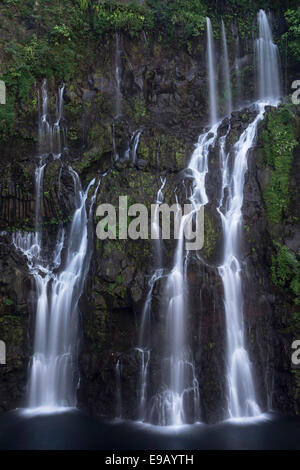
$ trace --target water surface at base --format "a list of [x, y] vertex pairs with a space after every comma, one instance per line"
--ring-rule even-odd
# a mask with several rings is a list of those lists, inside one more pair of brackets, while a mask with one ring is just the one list
[[71, 410], [67, 412], [50, 415], [38, 415], [26, 416], [18, 411], [0, 414], [0, 449], [15, 450], [61, 449], [70, 450], [164, 450], [189, 450], [241, 449], [250, 450], [295, 449], [300, 450], [300, 419], [296, 418], [274, 415], [270, 415], [263, 420], [256, 421], [230, 422], [225, 422], [212, 426], [199, 424], [174, 428], [166, 427], [158, 427], [123, 421], [101, 421], [91, 418], [76, 410]]

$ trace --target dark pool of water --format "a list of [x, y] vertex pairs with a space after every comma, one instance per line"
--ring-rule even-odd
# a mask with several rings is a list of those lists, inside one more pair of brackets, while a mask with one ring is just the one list
[[239, 423], [224, 422], [213, 426], [199, 424], [175, 429], [158, 428], [129, 422], [118, 422], [98, 421], [76, 410], [63, 413], [48, 415], [25, 416], [17, 411], [0, 414], [0, 449], [10, 450], [14, 449], [58, 449], [73, 450], [77, 449], [116, 450], [191, 450], [242, 449], [246, 450], [255, 449], [269, 450], [278, 449], [295, 449], [300, 450], [300, 419], [272, 414], [259, 422]]

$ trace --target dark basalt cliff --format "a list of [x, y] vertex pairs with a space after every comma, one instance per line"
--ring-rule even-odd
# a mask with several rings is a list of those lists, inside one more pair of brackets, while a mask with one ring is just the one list
[[[84, 187], [94, 177], [102, 176], [96, 204], [107, 202], [118, 206], [119, 195], [127, 195], [129, 204], [141, 202], [148, 207], [155, 202], [161, 179], [166, 177], [165, 202], [174, 203], [174, 191], [177, 187], [178, 200], [184, 204], [185, 196], [182, 181], [189, 185], [190, 181], [184, 171], [199, 135], [207, 123], [208, 109], [204, 37], [197, 38], [191, 51], [162, 43], [159, 35], [140, 35], [137, 39], [120, 33], [121, 87], [121, 116], [114, 120], [116, 87], [115, 72], [115, 34], [111, 33], [101, 39], [86, 45], [86, 57], [78, 58], [78, 71], [65, 82], [64, 99], [64, 126], [66, 130], [67, 148], [59, 161], [49, 157], [45, 171], [42, 228], [52, 244], [59, 224], [68, 225], [74, 206], [72, 181], [66, 169], [69, 164], [77, 171]], [[265, 196], [271, 172], [267, 157], [265, 136], [269, 122], [267, 118], [259, 126], [256, 148], [251, 149], [244, 191], [242, 260], [246, 267], [243, 279], [245, 323], [250, 357], [254, 367], [261, 406], [291, 413], [300, 413], [300, 372], [291, 365], [291, 345], [294, 339], [300, 338], [300, 321], [293, 293], [284, 283], [275, 282], [274, 269], [280, 246], [286, 246], [296, 260], [300, 249], [299, 223], [300, 153], [299, 146], [294, 147], [288, 184], [289, 204], [277, 223], [270, 219]], [[98, 240], [94, 234], [98, 219], [95, 215], [93, 229], [89, 235], [93, 238], [94, 250], [84, 293], [80, 301], [81, 329], [79, 360], [80, 382], [78, 390], [78, 406], [100, 416], [114, 416], [116, 409], [116, 362], [122, 360], [122, 392], [123, 418], [136, 418], [136, 395], [139, 361], [135, 348], [143, 308], [154, 263], [154, 250], [152, 240]], [[7, 343], [7, 366], [0, 365], [0, 410], [7, 410], [24, 404], [29, 360], [33, 346], [35, 287], [25, 261], [12, 245], [11, 234], [18, 229], [32, 230], [34, 225], [34, 173], [38, 152], [38, 107], [36, 99], [18, 118], [16, 135], [7, 137], [1, 145], [0, 172], [1, 185], [0, 192], [0, 338]], [[205, 209], [205, 244], [198, 257], [192, 254], [188, 268], [190, 299], [187, 327], [194, 355], [197, 376], [199, 380], [203, 420], [211, 423], [223, 419], [226, 399], [225, 368], [225, 321], [222, 284], [217, 268], [220, 262], [222, 249], [221, 222], [216, 210], [220, 187], [219, 149], [217, 144], [209, 159], [209, 171], [206, 182], [209, 203]], [[155, 390], [159, 383], [164, 311], [162, 298], [164, 283], [164, 277], [154, 287], [152, 326], [153, 352], [150, 375], [150, 389]], [[250, 68], [246, 40], [244, 47], [243, 77], [246, 93], [241, 110], [232, 114], [229, 141], [234, 143], [256, 114], [247, 104], [254, 95], [253, 72]], [[288, 105], [295, 138], [299, 143], [300, 133], [300, 110], [295, 106]], [[128, 147], [132, 150], [135, 131], [141, 131], [135, 163], [125, 157]], [[163, 244], [165, 267], [171, 266], [174, 240]], [[55, 111], [54, 99], [58, 83], [49, 82], [50, 110]], [[42, 82], [39, 78], [32, 86], [32, 96], [36, 96]], [[281, 109], [268, 108], [267, 114], [276, 118]], [[220, 136], [228, 130], [228, 118], [219, 129]], [[229, 53], [234, 55], [234, 42]]]

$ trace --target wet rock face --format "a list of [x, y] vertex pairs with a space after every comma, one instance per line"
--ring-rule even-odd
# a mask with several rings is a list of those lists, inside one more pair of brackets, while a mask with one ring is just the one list
[[33, 287], [30, 279], [23, 267], [24, 260], [17, 256], [10, 244], [10, 237], [2, 233], [0, 240], [0, 263], [1, 271], [0, 294], [0, 339], [5, 342], [6, 348], [6, 364], [0, 364], [0, 410], [3, 411], [18, 407], [24, 403], [24, 397], [26, 389], [29, 354], [28, 336], [30, 331], [30, 315], [28, 306], [33, 300]]
[[[247, 267], [244, 283], [245, 320], [248, 326], [247, 333], [250, 355], [256, 374], [256, 380], [262, 406], [288, 413], [298, 412], [299, 408], [298, 402], [299, 398], [298, 371], [291, 363], [291, 345], [294, 339], [300, 336], [299, 324], [295, 321], [294, 312], [297, 307], [288, 293], [272, 282], [271, 273], [276, 253], [274, 244], [284, 245], [288, 246], [289, 240], [293, 239], [291, 249], [295, 256], [299, 253], [300, 245], [298, 238], [299, 228], [296, 219], [290, 232], [292, 214], [299, 213], [299, 194], [295, 184], [299, 174], [297, 168], [299, 161], [296, 149], [289, 180], [289, 190], [292, 203], [289, 207], [286, 215], [279, 224], [274, 224], [269, 220], [264, 200], [264, 194], [269, 181], [269, 169], [266, 163], [266, 157], [262, 138], [265, 126], [264, 121], [259, 127], [257, 144], [248, 157], [249, 167], [245, 182], [243, 214], [244, 221], [243, 228], [243, 254]], [[277, 112], [271, 107], [265, 111], [269, 113]]]
[[[83, 316], [83, 349], [81, 367], [81, 385], [79, 391], [79, 405], [100, 415], [115, 416], [118, 397], [116, 388], [117, 372], [117, 363], [121, 364], [120, 386], [122, 399], [122, 416], [131, 419], [137, 419], [137, 375], [140, 369], [140, 359], [136, 349], [142, 310], [148, 290], [148, 282], [154, 265], [153, 244], [147, 241], [96, 241], [96, 258], [93, 263], [86, 292], [91, 304], [82, 310], [89, 312], [87, 317]], [[210, 169], [207, 179], [207, 190], [210, 201], [205, 210], [205, 244], [199, 256], [191, 255], [187, 272], [189, 299], [187, 307], [186, 328], [194, 359], [201, 400], [201, 419], [207, 422], [217, 422], [225, 417], [227, 391], [226, 380], [226, 341], [222, 283], [217, 270], [222, 258], [222, 247], [221, 222], [216, 210], [219, 198], [220, 176], [218, 142], [210, 154], [209, 163]], [[276, 351], [279, 343], [282, 352], [283, 344], [272, 317], [274, 306], [274, 289], [271, 283], [268, 255], [269, 237], [264, 210], [263, 195], [257, 179], [258, 167], [255, 150], [249, 153], [249, 171], [246, 176], [245, 186], [243, 240], [242, 246], [245, 328], [250, 357], [252, 361], [260, 406], [267, 410], [271, 402], [280, 408], [291, 411], [291, 406], [283, 404], [284, 391], [278, 389], [278, 383], [291, 395], [291, 378], [281, 373]], [[126, 193], [132, 201], [150, 204], [155, 200], [160, 183], [154, 161], [149, 159], [149, 165], [142, 171], [130, 165], [104, 177], [97, 200], [117, 203], [117, 195]], [[156, 282], [152, 300], [152, 324], [151, 328], [152, 344], [149, 377], [149, 392], [152, 396], [159, 390], [164, 336], [164, 279]], [[234, 116], [233, 121], [239, 124], [231, 128], [229, 139], [234, 143], [256, 114], [251, 110], [246, 109]], [[182, 183], [183, 172], [175, 173], [170, 160], [171, 168], [164, 173], [168, 178], [164, 192], [167, 202], [173, 202], [174, 189]], [[174, 244], [164, 243], [164, 267], [171, 267]], [[229, 122], [225, 120], [220, 136], [227, 132]], [[179, 200], [184, 202], [184, 191], [182, 191]], [[89, 327], [84, 323], [88, 317]]]
[[[155, 201], [163, 178], [167, 178], [164, 191], [165, 203], [175, 203], [175, 189], [180, 203], [186, 202], [186, 190], [190, 184], [190, 178], [185, 169], [203, 126], [207, 123], [207, 105], [205, 51], [201, 47], [195, 56], [164, 47], [153, 39], [137, 43], [123, 36], [122, 45], [121, 116], [115, 120], [115, 43], [113, 37], [97, 55], [89, 71], [66, 84], [64, 95], [64, 115], [68, 146], [59, 161], [49, 156], [45, 173], [42, 213], [45, 236], [54, 241], [59, 225], [67, 226], [74, 209], [73, 182], [66, 168], [70, 164], [79, 174], [84, 188], [93, 177], [101, 178], [96, 204], [108, 203], [118, 206], [118, 196], [127, 195], [129, 205], [142, 202], [148, 209]], [[150, 240], [98, 240], [94, 234], [99, 220], [94, 214], [93, 226], [89, 236], [93, 238], [94, 250], [84, 294], [80, 300], [81, 328], [79, 361], [80, 381], [78, 392], [78, 406], [94, 414], [112, 417], [117, 414], [118, 393], [122, 398], [122, 417], [137, 419], [137, 391], [140, 357], [136, 350], [141, 316], [155, 262], [154, 247]], [[256, 378], [261, 407], [267, 408], [266, 395], [276, 409], [292, 412], [295, 408], [295, 386], [290, 369], [289, 354], [293, 332], [289, 331], [290, 299], [273, 287], [270, 276], [272, 260], [271, 242], [273, 233], [265, 214], [263, 192], [269, 176], [261, 156], [263, 149], [260, 139], [257, 148], [249, 154], [249, 168], [245, 182], [242, 236], [242, 258], [247, 268], [244, 273], [244, 306], [247, 342]], [[220, 217], [217, 212], [221, 180], [218, 142], [210, 154], [206, 188], [209, 200], [205, 210], [205, 244], [199, 255], [191, 254], [187, 272], [189, 300], [187, 308], [186, 326], [200, 389], [201, 419], [211, 423], [223, 419], [226, 406], [226, 341], [222, 283], [216, 267], [221, 263], [223, 242]], [[7, 366], [0, 365], [0, 409], [10, 409], [21, 404], [26, 394], [27, 370], [33, 343], [34, 297], [35, 288], [26, 268], [26, 262], [14, 252], [10, 234], [0, 237], [0, 339], [7, 341]], [[0, 230], [34, 229], [34, 171], [36, 164], [37, 114], [23, 124], [19, 139], [6, 145], [1, 161]], [[162, 308], [165, 284], [163, 278], [154, 285], [152, 304], [151, 333], [153, 344], [149, 377], [151, 395], [160, 389], [165, 312]], [[228, 152], [255, 115], [254, 110], [247, 108], [232, 114], [231, 120], [225, 119], [219, 129], [220, 137], [230, 129], [227, 140]], [[294, 251], [299, 249], [299, 233], [291, 219], [283, 230], [287, 245]], [[175, 241], [170, 240], [163, 243], [162, 251], [165, 271], [172, 266]], [[297, 187], [299, 171], [296, 162], [291, 183]], [[136, 130], [141, 132], [134, 162], [133, 155]], [[116, 368], [118, 361], [122, 370], [119, 387]]]

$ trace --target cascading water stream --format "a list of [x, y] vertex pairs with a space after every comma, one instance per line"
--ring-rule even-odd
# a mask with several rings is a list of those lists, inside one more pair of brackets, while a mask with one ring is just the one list
[[151, 329], [151, 312], [153, 291], [156, 283], [163, 275], [162, 248], [160, 233], [159, 217], [158, 210], [164, 199], [163, 190], [166, 183], [166, 178], [160, 180], [162, 183], [157, 193], [154, 215], [151, 229], [152, 237], [155, 243], [155, 262], [156, 268], [149, 282], [149, 288], [142, 314], [141, 324], [139, 334], [138, 346], [136, 349], [140, 358], [140, 373], [138, 395], [139, 408], [138, 412], [139, 420], [145, 421], [147, 417], [147, 390], [149, 366], [151, 355], [150, 349], [151, 345], [151, 337], [150, 333]]
[[43, 205], [43, 187], [44, 171], [47, 163], [43, 163], [43, 158], [41, 158], [38, 166], [35, 170], [35, 232], [36, 240], [41, 241], [40, 225], [42, 221]]
[[278, 47], [273, 42], [272, 31], [266, 14], [264, 10], [260, 10], [258, 16], [259, 36], [255, 44], [255, 49], [257, 57], [258, 77], [258, 84], [259, 100], [266, 102], [271, 105], [277, 105], [281, 95], [279, 65], [279, 54]]
[[225, 93], [226, 113], [227, 116], [230, 116], [232, 111], [232, 96], [230, 78], [230, 73], [229, 62], [228, 51], [226, 33], [224, 22], [222, 19], [222, 25], [221, 23], [222, 31], [222, 36], [223, 58], [224, 78], [225, 90], [224, 88]]
[[120, 157], [119, 156], [116, 145], [115, 132], [115, 124], [113, 120], [112, 125], [112, 140], [113, 154], [112, 163], [113, 163], [119, 160]]
[[[166, 347], [165, 354], [162, 360], [162, 380], [161, 391], [154, 396], [150, 417], [151, 422], [156, 422], [160, 425], [181, 425], [188, 422], [194, 422], [200, 420], [200, 406], [199, 385], [196, 376], [192, 353], [190, 349], [185, 326], [187, 311], [187, 291], [188, 285], [186, 277], [186, 259], [184, 247], [184, 232], [185, 226], [191, 215], [186, 215], [182, 217], [179, 232], [179, 237], [174, 256], [173, 268], [167, 277], [166, 286], [164, 290], [164, 309], [166, 313]], [[217, 105], [215, 59], [212, 31], [210, 19], [207, 17], [207, 56], [210, 114], [211, 128], [199, 137], [196, 148], [191, 157], [187, 170], [192, 179], [192, 192], [189, 199], [193, 208], [193, 212], [197, 211], [208, 202], [205, 186], [205, 181], [208, 170], [208, 157], [210, 150], [216, 142], [219, 125], [217, 121]]]
[[[242, 282], [241, 276], [242, 268], [239, 251], [240, 245], [240, 231], [242, 223], [242, 215], [244, 182], [249, 151], [254, 146], [258, 124], [264, 117], [266, 105], [278, 105], [280, 97], [279, 76], [276, 47], [272, 42], [272, 37], [266, 14], [261, 10], [258, 15], [259, 30], [260, 38], [256, 41], [258, 64], [259, 90], [259, 100], [255, 105], [258, 112], [255, 118], [243, 132], [233, 148], [233, 165], [232, 170], [229, 161], [229, 154], [225, 152], [226, 136], [222, 138], [220, 148], [222, 180], [222, 187], [218, 210], [222, 221], [224, 241], [224, 252], [223, 261], [219, 268], [219, 273], [223, 282], [226, 319], [227, 351], [227, 367], [228, 407], [227, 414], [229, 418], [245, 418], [259, 415], [261, 411], [257, 401], [251, 363], [249, 357], [246, 346], [244, 326]], [[273, 70], [274, 78], [269, 72]]]
[[132, 140], [133, 138], [132, 151], [132, 162], [135, 163], [136, 163], [137, 151], [139, 145], [140, 137], [142, 133], [142, 131], [141, 130], [137, 130], [133, 135]]
[[[200, 406], [199, 385], [196, 376], [194, 362], [187, 338], [185, 326], [187, 311], [186, 295], [187, 291], [187, 285], [185, 265], [184, 234], [185, 225], [189, 219], [190, 215], [186, 215], [182, 217], [179, 232], [179, 237], [175, 251], [173, 267], [167, 278], [164, 294], [164, 303], [166, 314], [166, 349], [162, 364], [162, 384], [161, 391], [155, 396], [151, 414], [151, 421], [156, 421], [161, 425], [180, 425], [190, 422], [194, 422], [200, 420]], [[192, 193], [189, 199], [193, 208], [193, 212], [198, 210], [208, 202], [205, 186], [205, 180], [208, 170], [208, 158], [209, 152], [216, 142], [219, 122], [206, 132], [200, 136], [195, 150], [192, 155], [187, 169], [192, 179]]]
[[163, 274], [163, 269], [157, 269], [152, 276], [149, 282], [149, 288], [146, 300], [143, 308], [141, 325], [140, 329], [138, 346], [136, 350], [139, 356], [140, 362], [140, 373], [138, 389], [138, 412], [139, 420], [145, 421], [147, 417], [147, 396], [148, 376], [149, 366], [151, 355], [150, 347], [151, 345], [151, 337], [150, 333], [151, 325], [151, 312], [153, 291], [157, 280], [161, 278]]
[[82, 292], [86, 272], [89, 259], [88, 246], [87, 226], [88, 218], [85, 205], [90, 187], [94, 184], [95, 180], [90, 183], [86, 191], [82, 191], [78, 175], [70, 168], [74, 181], [76, 200], [76, 206], [68, 238], [68, 244], [66, 249], [65, 260], [61, 261], [64, 244], [65, 232], [61, 231], [58, 236], [52, 260], [47, 263], [42, 259], [42, 249], [36, 234], [29, 233], [25, 234], [17, 233], [13, 240], [15, 247], [23, 252], [27, 258], [29, 271], [34, 277], [36, 285], [37, 299], [34, 349], [29, 380], [29, 407], [47, 411], [66, 406], [75, 406], [76, 376], [76, 351], [78, 332], [78, 302]]
[[[137, 394], [138, 408], [138, 417], [139, 421], [146, 421], [148, 413], [148, 405], [147, 401], [148, 395], [148, 375], [151, 356], [151, 314], [153, 291], [156, 283], [164, 274], [162, 259], [162, 248], [161, 231], [159, 223], [159, 215], [158, 210], [164, 199], [163, 190], [166, 183], [166, 178], [161, 178], [161, 185], [158, 190], [156, 200], [153, 220], [151, 228], [151, 233], [155, 243], [155, 264], [156, 268], [150, 279], [148, 293], [144, 305], [141, 318], [141, 323], [139, 331], [138, 344], [135, 350], [138, 355], [140, 363]], [[115, 371], [117, 387], [116, 392], [116, 414], [117, 418], [122, 418], [122, 389], [121, 385], [122, 373], [122, 358], [119, 358], [116, 363]], [[137, 135], [142, 131], [138, 131], [133, 137], [138, 143]]]
[[39, 246], [41, 242], [40, 224], [42, 220], [43, 204], [43, 180], [46, 161], [50, 154], [51, 154], [54, 159], [60, 158], [65, 147], [65, 129], [62, 125], [63, 113], [63, 96], [65, 85], [62, 85], [58, 90], [58, 94], [56, 98], [56, 113], [54, 123], [51, 119], [49, 111], [49, 101], [47, 87], [47, 81], [43, 80], [41, 92], [41, 99], [39, 94], [39, 122], [38, 126], [39, 146], [39, 164], [35, 171], [35, 231], [36, 240], [39, 239]]
[[159, 221], [159, 207], [164, 201], [164, 197], [163, 190], [166, 184], [166, 178], [161, 178], [161, 186], [158, 191], [157, 194], [153, 220], [151, 228], [151, 237], [154, 241], [155, 247], [155, 265], [158, 270], [163, 267], [162, 245], [161, 240], [161, 231]]
[[[244, 186], [244, 177], [247, 170], [247, 159], [248, 153], [254, 143], [258, 123], [263, 119], [264, 111], [264, 106], [260, 105], [258, 115], [242, 134], [234, 147], [234, 160], [232, 172], [230, 172], [229, 157], [221, 144], [222, 191], [218, 210], [221, 216], [224, 238], [224, 256], [222, 264], [218, 267], [224, 289], [224, 300], [226, 316], [227, 354], [228, 415], [230, 418], [248, 417], [260, 414], [260, 409], [257, 403], [251, 366], [245, 343], [243, 312], [243, 301], [241, 277], [242, 268], [239, 258], [239, 235], [242, 219], [243, 192]], [[225, 209], [223, 214], [221, 208], [224, 204]], [[227, 201], [223, 200], [227, 192]]]
[[121, 362], [119, 358], [116, 363], [115, 371], [116, 377], [116, 418], [122, 418], [122, 397], [121, 380], [121, 376], [122, 372], [121, 367]]
[[240, 107], [243, 101], [243, 86], [241, 73], [240, 64], [240, 42], [238, 34], [235, 41], [235, 58], [234, 67], [235, 71], [236, 89], [235, 99], [234, 104], [236, 108]]
[[[58, 90], [56, 101], [56, 113], [54, 121], [51, 121], [49, 110], [49, 103], [46, 80], [43, 80], [41, 94], [41, 98], [39, 123], [39, 154], [42, 161], [45, 158], [50, 154], [52, 154], [53, 158], [60, 158], [65, 146], [65, 129], [62, 125], [63, 115], [63, 96], [65, 85], [62, 85]], [[40, 102], [40, 95], [39, 97], [39, 104]]]
[[[37, 314], [34, 350], [29, 385], [29, 407], [51, 410], [66, 406], [74, 406], [76, 385], [76, 356], [78, 305], [89, 263], [87, 227], [89, 218], [86, 209], [86, 203], [90, 187], [95, 183], [93, 179], [86, 191], [82, 191], [78, 175], [69, 167], [69, 171], [73, 178], [76, 198], [74, 213], [65, 254], [66, 236], [64, 229], [59, 232], [52, 258], [48, 263], [43, 257], [41, 236], [43, 177], [47, 158], [51, 153], [54, 158], [60, 158], [62, 149], [60, 123], [63, 117], [63, 86], [59, 91], [55, 122], [51, 124], [48, 109], [47, 87], [44, 81], [42, 89], [42, 109], [39, 129], [40, 141], [40, 164], [35, 173], [36, 185], [36, 230], [34, 234], [16, 234], [13, 239], [15, 246], [27, 257], [29, 269], [35, 279], [37, 292]], [[234, 164], [231, 170], [228, 155], [225, 151], [226, 135], [221, 141], [222, 193], [218, 210], [221, 216], [224, 236], [224, 257], [219, 272], [223, 282], [227, 332], [227, 350], [228, 416], [233, 417], [255, 416], [260, 413], [256, 398], [250, 360], [245, 346], [241, 274], [242, 267], [239, 258], [239, 230], [242, 218], [244, 176], [247, 169], [247, 156], [254, 143], [258, 124], [263, 118], [265, 105], [278, 103], [280, 92], [277, 51], [265, 13], [260, 11], [258, 16], [260, 36], [256, 43], [258, 62], [259, 92], [258, 115], [242, 134], [234, 147]], [[162, 389], [154, 398], [149, 419], [163, 425], [178, 425], [198, 420], [200, 407], [199, 387], [185, 327], [187, 285], [185, 268], [184, 229], [188, 216], [183, 216], [180, 228], [180, 236], [176, 246], [173, 267], [167, 278], [164, 293], [166, 312], [166, 348], [162, 363]], [[208, 202], [205, 186], [205, 181], [208, 170], [208, 156], [216, 141], [218, 132], [215, 59], [211, 23], [207, 17], [208, 63], [208, 73], [211, 129], [199, 137], [198, 143], [187, 168], [192, 176], [193, 184], [190, 200], [195, 211]], [[139, 417], [144, 421], [147, 416], [147, 385], [150, 356], [149, 341], [151, 303], [155, 282], [163, 275], [159, 241], [157, 248], [158, 267], [149, 282], [149, 289], [144, 308], [138, 348], [141, 358], [139, 397]], [[222, 30], [227, 102], [227, 112], [232, 109], [227, 45], [225, 29], [222, 23]], [[120, 43], [117, 35], [116, 44], [116, 116], [120, 115]], [[132, 149], [134, 160], [141, 133], [139, 130], [134, 137]], [[268, 83], [275, 69], [275, 82], [269, 92]], [[163, 184], [157, 195], [157, 207], [162, 201]], [[194, 403], [192, 416], [186, 405], [186, 401]], [[116, 369], [120, 380], [121, 364], [119, 359]], [[121, 387], [119, 383], [120, 411], [121, 415]]]
[[[25, 233], [17, 232], [13, 237], [13, 243], [16, 249], [21, 251], [27, 259], [29, 272], [33, 275], [35, 281], [37, 298], [34, 349], [30, 371], [29, 382], [28, 406], [42, 412], [49, 412], [58, 410], [64, 407], [76, 406], [76, 386], [78, 382], [76, 361], [77, 353], [78, 323], [78, 302], [83, 289], [91, 255], [88, 236], [88, 225], [99, 184], [90, 202], [90, 212], [87, 214], [86, 205], [89, 191], [96, 181], [91, 181], [86, 191], [82, 190], [79, 178], [76, 172], [69, 166], [69, 172], [73, 179], [75, 198], [75, 208], [69, 233], [67, 238], [64, 229], [59, 230], [55, 247], [50, 260], [46, 258], [42, 244], [42, 233], [40, 225], [42, 221], [43, 176], [47, 158], [53, 151], [53, 127], [49, 124], [47, 91], [45, 81], [42, 88], [42, 95], [43, 99], [41, 120], [39, 128], [40, 146], [44, 152], [40, 159], [40, 164], [35, 173], [36, 207], [36, 229], [34, 233]], [[54, 126], [60, 134], [59, 125], [63, 111], [61, 99], [63, 91], [61, 91], [59, 101], [58, 112]]]
[[210, 112], [210, 125], [213, 126], [217, 121], [217, 94], [216, 77], [215, 62], [214, 43], [211, 22], [207, 16], [206, 20], [207, 30], [207, 59], [208, 81], [209, 90]]
[[55, 158], [60, 158], [63, 150], [65, 146], [66, 136], [65, 128], [61, 125], [63, 118], [63, 95], [65, 87], [65, 85], [63, 85], [58, 89], [58, 94], [56, 106], [56, 119], [53, 126], [53, 131], [54, 137], [56, 141], [56, 147], [58, 152], [55, 156], [57, 157]]

